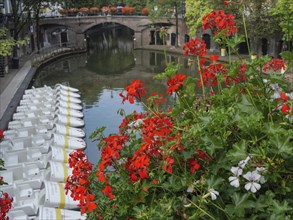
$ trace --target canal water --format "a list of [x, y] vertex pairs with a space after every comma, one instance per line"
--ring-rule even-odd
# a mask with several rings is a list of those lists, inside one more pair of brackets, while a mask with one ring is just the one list
[[[84, 116], [87, 147], [85, 151], [90, 161], [95, 164], [100, 159], [100, 154], [96, 144], [91, 142], [88, 137], [97, 127], [106, 126], [105, 135], [118, 132], [118, 127], [123, 118], [116, 112], [120, 109], [124, 109], [127, 114], [131, 113], [135, 110], [139, 112], [144, 111], [142, 103], [136, 102], [132, 105], [127, 102], [121, 103], [122, 100], [119, 94], [125, 86], [129, 85], [132, 80], [138, 79], [142, 81], [149, 95], [153, 92], [160, 94], [164, 94], [167, 101], [166, 107], [174, 101], [174, 97], [166, 95], [166, 84], [159, 80], [153, 78], [154, 75], [163, 71], [166, 65], [164, 53], [162, 52], [146, 50], [133, 50], [133, 38], [131, 34], [126, 35], [115, 38], [111, 32], [107, 33], [103, 32], [102, 36], [92, 35], [88, 42], [89, 49], [87, 53], [70, 56], [59, 59], [40, 69], [33, 79], [33, 87], [40, 87], [45, 85], [52, 86], [58, 83], [67, 83], [72, 87], [78, 88], [81, 94], [84, 109], [83, 110]], [[182, 64], [182, 73], [187, 73], [190, 71], [187, 64], [187, 59], [179, 55], [169, 55], [167, 57], [168, 61]]]

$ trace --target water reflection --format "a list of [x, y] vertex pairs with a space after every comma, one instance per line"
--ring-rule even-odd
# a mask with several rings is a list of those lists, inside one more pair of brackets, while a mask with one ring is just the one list
[[[81, 54], [60, 59], [41, 69], [34, 78], [33, 86], [38, 87], [45, 85], [53, 85], [65, 82], [70, 84], [70, 86], [80, 89], [84, 109], [85, 131], [87, 135], [86, 139], [87, 145], [86, 153], [92, 163], [96, 163], [100, 156], [97, 147], [87, 138], [97, 127], [106, 126], [106, 134], [114, 133], [118, 131], [118, 127], [122, 120], [121, 116], [116, 113], [119, 108], [123, 108], [127, 114], [131, 113], [135, 110], [139, 112], [144, 110], [142, 104], [137, 102], [133, 105], [126, 103], [122, 106], [119, 94], [125, 86], [135, 79], [140, 79], [144, 84], [146, 89], [149, 93], [154, 92], [162, 94], [166, 94], [166, 86], [164, 82], [153, 79], [154, 74], [163, 71], [165, 67], [165, 59], [163, 53], [159, 52], [143, 50], [131, 50], [128, 56], [129, 64], [118, 68], [109, 57], [108, 53], [98, 53], [94, 52], [90, 54]], [[168, 59], [184, 64], [185, 60], [182, 56], [171, 55]], [[122, 52], [118, 52], [116, 60], [122, 60], [127, 56]], [[174, 102], [173, 97], [166, 96], [167, 106]], [[190, 70], [182, 68], [182, 72], [186, 73]], [[104, 60], [98, 64], [97, 60]]]

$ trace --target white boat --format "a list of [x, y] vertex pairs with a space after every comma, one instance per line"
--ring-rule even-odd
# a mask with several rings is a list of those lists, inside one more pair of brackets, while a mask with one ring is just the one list
[[72, 175], [72, 170], [69, 166], [67, 162], [66, 163], [53, 161], [49, 161], [49, 165], [46, 170], [45, 179], [49, 181], [58, 182], [66, 182], [67, 179], [69, 175]]
[[54, 134], [53, 137], [53, 143], [52, 141], [51, 146], [54, 146], [63, 148], [68, 149], [66, 148], [72, 149], [76, 149], [74, 150], [80, 149], [84, 149], [86, 146], [86, 144], [84, 140], [80, 138], [71, 137], [62, 135]]
[[32, 216], [28, 217], [30, 216], [28, 215], [22, 210], [10, 210], [7, 215], [10, 218], [8, 219], [15, 220], [26, 220], [35, 219], [36, 217], [37, 216]]
[[46, 139], [50, 139], [51, 137], [51, 133], [49, 133], [50, 129], [49, 131], [45, 126], [41, 126], [41, 125], [37, 127], [31, 126], [32, 127], [28, 127], [18, 128], [4, 131], [4, 135], [5, 139], [9, 139], [25, 137], [34, 136], [38, 135], [43, 134]]
[[62, 125], [74, 127], [83, 127], [84, 125], [84, 120], [79, 118], [68, 116], [61, 115], [57, 115], [54, 120], [54, 123], [57, 124], [57, 123]]
[[69, 91], [77, 93], [78, 92], [80, 91], [76, 88], [71, 87], [60, 84], [56, 84], [55, 87], [55, 89], [61, 89], [66, 91], [70, 90]]
[[79, 209], [78, 203], [80, 203], [78, 201], [74, 201], [69, 194], [65, 195], [65, 183], [60, 183], [48, 181], [44, 181], [44, 189], [41, 190], [39, 198], [39, 204], [44, 206], [53, 208], [70, 209]]
[[37, 110], [27, 111], [17, 112], [13, 114], [13, 120], [21, 120], [31, 118], [49, 118], [47, 119], [53, 120], [55, 116], [57, 116], [59, 115], [67, 117], [68, 116], [78, 118], [83, 118], [83, 113], [77, 110], [73, 110], [64, 108], [62, 107], [58, 107], [57, 110], [52, 112], [52, 111], [44, 109], [45, 110]]
[[59, 124], [56, 123], [55, 126], [55, 128], [53, 128], [54, 133], [63, 135], [68, 136], [80, 138], [84, 138], [85, 136], [85, 132], [81, 129]]
[[78, 110], [74, 109], [67, 108], [60, 106], [55, 107], [57, 106], [47, 105], [47, 106], [40, 104], [42, 105], [26, 105], [18, 106], [16, 110], [16, 113], [20, 113], [24, 114], [30, 112], [38, 112], [40, 111], [45, 115], [56, 113], [55, 114], [67, 115], [80, 118], [83, 118], [84, 116], [82, 112]]
[[55, 147], [51, 146], [50, 148], [51, 152], [50, 155], [50, 159], [53, 161], [59, 162], [68, 163], [69, 154], [73, 152], [74, 151], [76, 150], [72, 149], [67, 149], [59, 147]]
[[57, 110], [56, 108], [55, 114], [59, 114], [67, 116], [70, 116], [78, 118], [83, 118], [84, 116], [82, 112], [78, 110], [74, 109], [66, 108], [59, 106], [58, 108], [57, 106]]
[[80, 94], [79, 94], [75, 92], [72, 92], [69, 90], [60, 89], [56, 91], [56, 94], [59, 94], [64, 96], [68, 96], [76, 98], [80, 98]]
[[64, 108], [79, 110], [79, 111], [83, 109], [83, 108], [80, 104], [67, 102], [65, 101], [59, 100], [55, 105], [56, 107], [60, 106]]
[[42, 100], [46, 100], [46, 102], [52, 102], [58, 100], [63, 100], [63, 101], [75, 103], [80, 104], [81, 102], [81, 100], [80, 99], [76, 97], [70, 96], [70, 93], [66, 94], [62, 93], [56, 94], [36, 93], [38, 94], [24, 94], [22, 98], [22, 100], [37, 100], [41, 101]]
[[12, 121], [8, 123], [8, 129], [17, 129], [25, 127], [29, 127], [36, 126], [34, 127], [40, 126], [44, 126], [48, 129], [53, 129], [54, 125], [55, 124], [59, 124], [74, 127], [83, 127], [84, 123], [83, 119], [73, 117], [69, 116], [59, 115], [59, 114], [54, 117], [53, 118], [50, 114], [49, 116], [23, 117], [19, 115], [16, 116], [18, 117], [22, 117], [17, 120]]
[[45, 174], [45, 169], [41, 169], [39, 168], [39, 164], [35, 162], [27, 162], [29, 163], [18, 164], [13, 166], [5, 167], [6, 170], [2, 171], [0, 171], [1, 177], [2, 175], [5, 181], [8, 185], [12, 185], [16, 183], [24, 183], [29, 184], [32, 188], [37, 189], [41, 188], [41, 185], [44, 180]]
[[48, 162], [48, 157], [46, 154], [42, 154], [41, 150], [37, 148], [25, 148], [25, 149], [10, 151], [4, 153], [2, 157], [2, 158], [4, 161], [6, 167], [23, 163], [30, 162], [36, 162], [40, 164], [39, 167], [41, 168], [45, 168], [46, 164], [47, 160]]
[[15, 138], [11, 140], [5, 140], [0, 143], [0, 148], [2, 153], [7, 153], [5, 152], [20, 150], [36, 148], [40, 149], [41, 152], [45, 154], [46, 153], [48, 153], [50, 145], [52, 141], [52, 137], [50, 140], [47, 140], [41, 135], [37, 136], [31, 137], [18, 138]]
[[62, 87], [55, 88], [57, 89], [53, 89], [50, 87], [43, 87], [39, 88], [36, 88], [25, 90], [25, 94], [23, 95], [45, 95], [52, 96], [61, 94], [61, 95], [73, 97], [78, 98], [80, 98], [80, 94], [76, 93], [78, 92], [73, 92], [69, 90], [65, 89], [60, 88]]
[[39, 196], [40, 190], [38, 189], [34, 190], [29, 184], [25, 183], [20, 183], [18, 184], [14, 184], [14, 193], [12, 206], [14, 211], [18, 211], [20, 210], [24, 211], [27, 215], [32, 216], [33, 216], [37, 215], [39, 204]]
[[53, 208], [41, 206], [39, 208], [39, 214], [37, 218], [37, 220], [62, 220], [60, 219], [69, 220], [86, 220], [87, 218], [85, 214], [83, 215], [81, 215], [80, 211], [69, 210], [65, 209]]
[[16, 129], [26, 127], [30, 127], [34, 126], [35, 127], [40, 126], [44, 126], [48, 129], [53, 129], [54, 125], [54, 121], [51, 120], [45, 117], [43, 118], [29, 118], [21, 120], [17, 120], [9, 122], [8, 125], [8, 129]]
[[13, 114], [13, 120], [20, 120], [29, 119], [42, 118], [46, 119], [53, 120], [55, 116], [54, 113], [53, 113], [49, 111], [45, 111], [37, 110], [38, 111], [22, 112], [17, 112]]
[[46, 105], [50, 107], [51, 106], [55, 107], [60, 106], [67, 108], [79, 110], [82, 110], [82, 106], [80, 104], [76, 103], [70, 102], [70, 100], [64, 99], [56, 99], [49, 98], [45, 99], [24, 99], [20, 100], [20, 105], [30, 105], [28, 106], [35, 105]]

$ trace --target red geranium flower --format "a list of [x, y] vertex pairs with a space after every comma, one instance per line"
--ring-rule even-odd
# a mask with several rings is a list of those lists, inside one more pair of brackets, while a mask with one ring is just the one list
[[219, 58], [219, 56], [217, 55], [210, 55], [209, 57], [212, 62], [215, 63]]
[[[223, 65], [219, 63], [214, 63], [216, 64], [211, 64], [208, 66], [201, 69], [202, 73], [202, 80], [204, 85], [216, 86], [218, 84], [217, 75], [219, 74], [226, 75], [226, 69]], [[199, 86], [202, 87], [202, 83], [200, 79], [199, 82]]]
[[0, 140], [3, 139], [4, 139], [4, 132], [1, 128], [0, 130]]
[[286, 68], [284, 60], [277, 58], [275, 58], [265, 63], [263, 67], [263, 71], [266, 72], [280, 72], [281, 70]]
[[126, 96], [123, 95], [123, 90], [119, 95], [123, 98], [122, 103], [124, 103], [127, 99], [132, 105], [134, 102], [134, 98], [136, 98], [140, 100], [146, 93], [146, 92], [143, 87], [143, 85], [140, 80], [133, 80], [130, 85], [125, 88], [125, 89], [127, 92]]
[[224, 1], [224, 5], [227, 6], [229, 5], [229, 1]]
[[206, 45], [204, 40], [201, 40], [197, 38], [196, 39], [192, 39], [183, 46], [183, 51], [184, 49], [183, 55], [201, 56], [200, 57], [207, 55], [206, 54]]
[[170, 157], [168, 157], [165, 165], [163, 165], [163, 169], [168, 172], [171, 173], [173, 172], [172, 167], [173, 162], [174, 164], [174, 158]]
[[167, 94], [171, 94], [176, 91], [177, 91], [178, 88], [182, 85], [183, 85], [184, 81], [186, 77], [184, 74], [177, 74], [176, 76], [168, 80], [167, 84], [168, 86], [167, 90]]
[[214, 33], [214, 35], [217, 35], [220, 31], [224, 31], [225, 36], [227, 37], [231, 35], [236, 33], [238, 30], [235, 24], [234, 16], [230, 14], [225, 14], [223, 10], [220, 10], [216, 11], [212, 11], [207, 15], [203, 17], [203, 30], [205, 30], [211, 28]]

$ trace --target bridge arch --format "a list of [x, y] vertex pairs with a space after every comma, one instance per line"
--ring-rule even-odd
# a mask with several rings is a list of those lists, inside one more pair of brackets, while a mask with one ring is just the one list
[[[163, 24], [167, 27], [168, 36], [171, 36], [171, 33], [175, 33], [175, 19], [162, 18], [154, 22], [146, 16], [86, 16], [82, 17], [66, 17], [43, 19], [40, 22], [40, 26], [41, 24], [44, 30], [51, 25], [60, 26], [67, 26], [67, 33], [73, 35], [68, 37], [70, 41], [74, 42], [76, 45], [76, 47], [84, 47], [86, 35], [85, 34], [92, 28], [98, 25], [105, 23], [112, 23], [119, 24], [125, 26], [134, 31], [134, 48], [140, 47], [144, 45], [149, 45], [151, 41], [151, 31], [156, 31], [155, 35], [159, 30], [159, 26]], [[188, 30], [183, 19], [179, 19], [179, 46], [184, 45], [184, 35], [188, 33]], [[169, 46], [171, 43], [171, 37], [166, 39]]]

